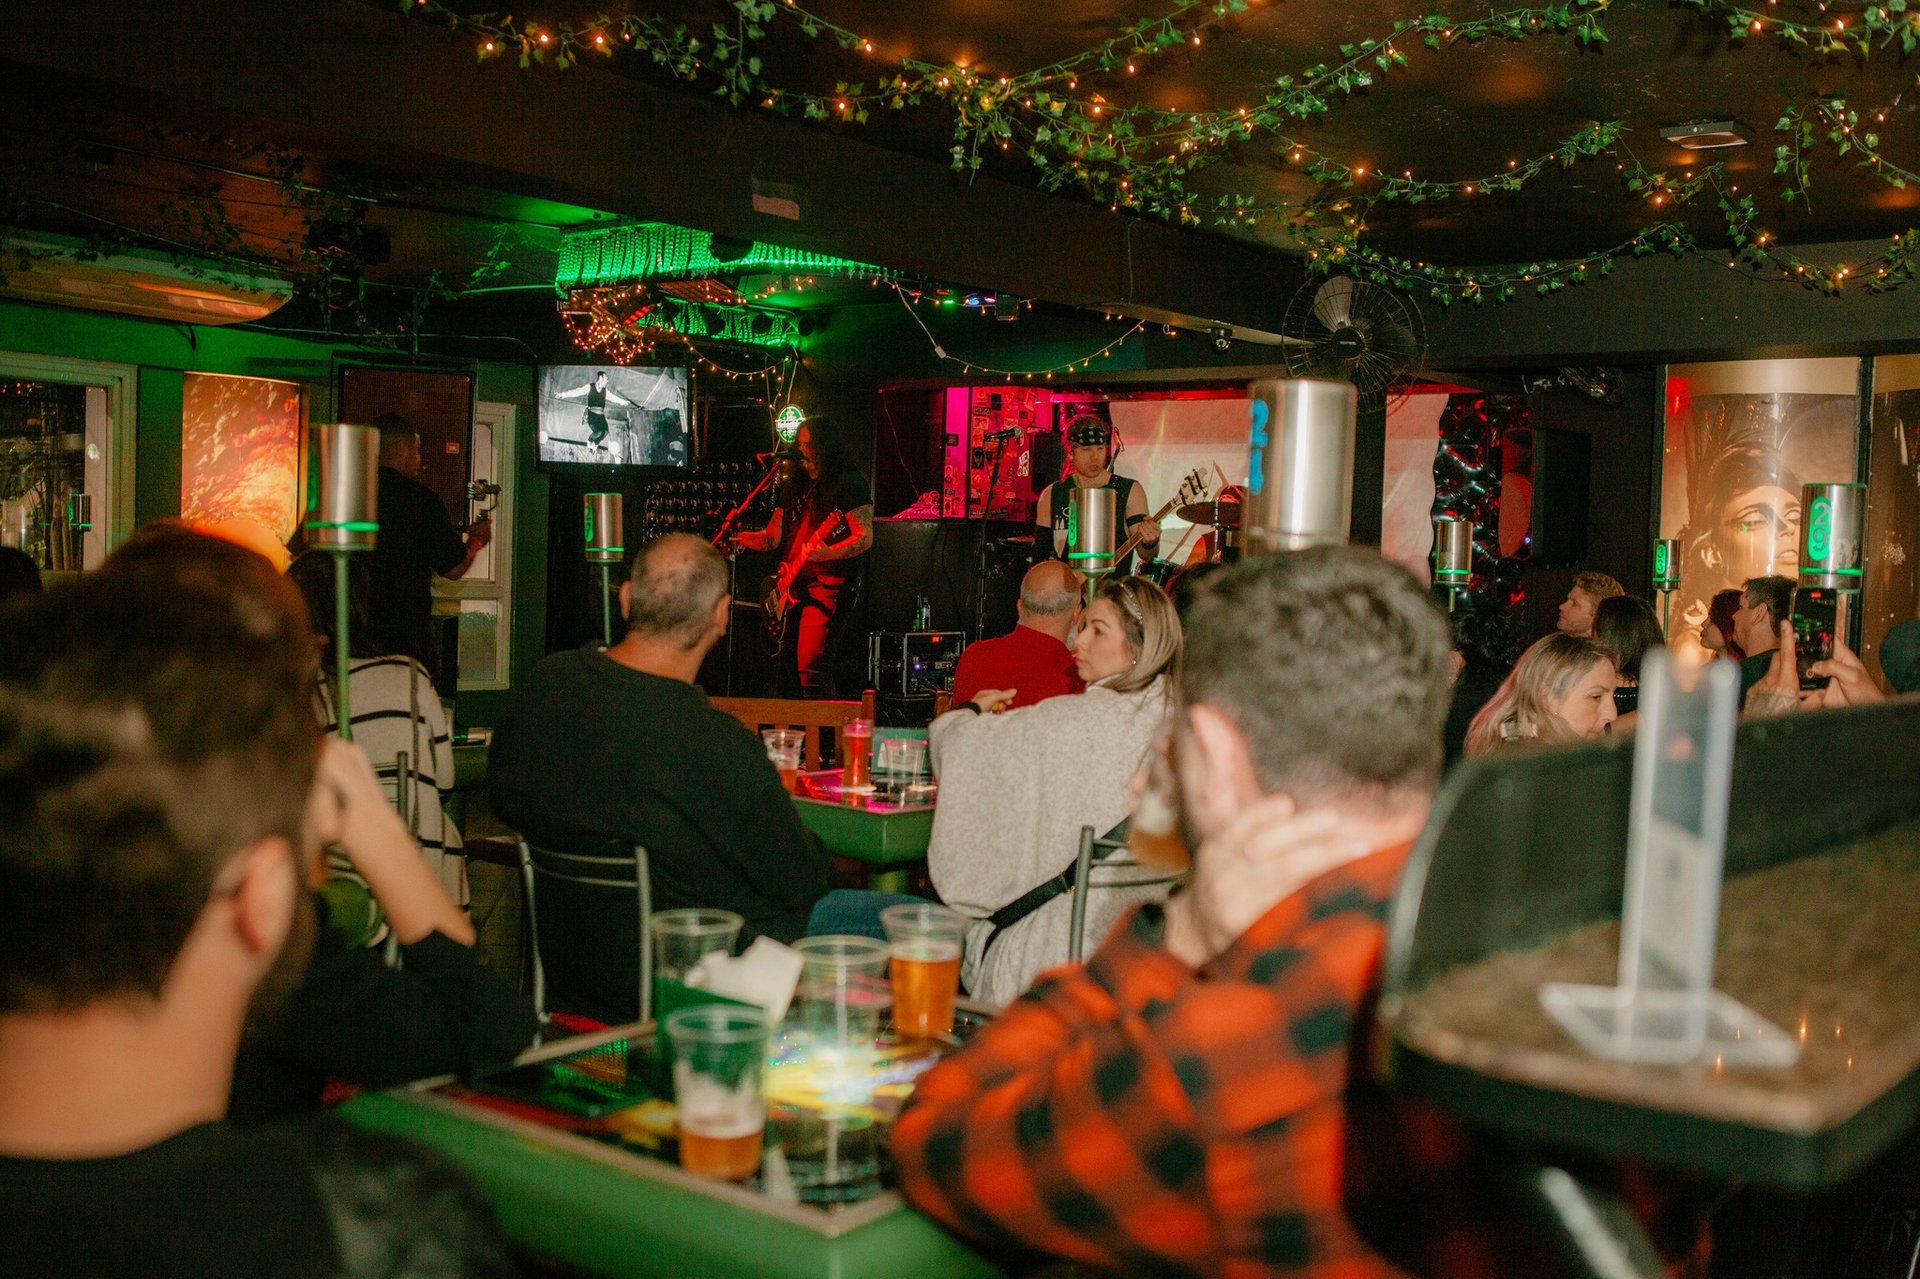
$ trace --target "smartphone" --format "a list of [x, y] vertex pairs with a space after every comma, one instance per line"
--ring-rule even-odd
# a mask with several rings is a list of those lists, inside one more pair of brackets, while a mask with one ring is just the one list
[[1803, 690], [1824, 688], [1829, 682], [1829, 677], [1809, 675], [1809, 669], [1814, 663], [1828, 660], [1833, 656], [1837, 619], [1838, 593], [1830, 590], [1802, 589], [1796, 593], [1793, 623], [1799, 684]]

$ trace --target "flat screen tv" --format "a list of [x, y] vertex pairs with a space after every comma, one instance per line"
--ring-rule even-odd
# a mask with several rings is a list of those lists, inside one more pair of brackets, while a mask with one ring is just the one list
[[690, 399], [688, 371], [684, 368], [601, 365], [551, 365], [540, 369], [538, 412], [538, 461], [549, 466], [627, 467], [631, 466], [686, 467], [691, 462]]

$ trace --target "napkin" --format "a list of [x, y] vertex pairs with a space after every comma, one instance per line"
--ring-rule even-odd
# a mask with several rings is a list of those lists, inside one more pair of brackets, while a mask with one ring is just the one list
[[784, 1018], [804, 967], [804, 961], [797, 951], [768, 937], [758, 937], [738, 958], [718, 951], [703, 956], [687, 983], [714, 993], [760, 1006], [767, 1014], [770, 1024], [778, 1027]]

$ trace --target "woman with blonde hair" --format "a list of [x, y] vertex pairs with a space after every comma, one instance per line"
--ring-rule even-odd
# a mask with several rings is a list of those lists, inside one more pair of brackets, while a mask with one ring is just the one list
[[[1076, 668], [1088, 689], [996, 715], [1017, 690], [987, 690], [936, 720], [930, 728], [931, 750], [941, 790], [929, 847], [929, 869], [942, 900], [971, 919], [962, 974], [974, 998], [1002, 1006], [1023, 993], [1039, 972], [1068, 959], [1071, 894], [1055, 895], [1019, 918], [997, 925], [990, 919], [1073, 863], [1082, 826], [1104, 833], [1129, 814], [1129, 782], [1166, 719], [1170, 686], [1181, 648], [1181, 625], [1169, 596], [1146, 578], [1109, 578], [1097, 586], [1074, 645]], [[1090, 954], [1128, 906], [1167, 895], [1164, 882], [1156, 887], [1102, 887], [1087, 896], [1086, 948]], [[1108, 870], [1095, 877], [1101, 886], [1154, 873]]]
[[1613, 693], [1618, 679], [1614, 651], [1588, 637], [1554, 633], [1537, 642], [1524, 653], [1510, 675], [1470, 723], [1465, 742], [1465, 755], [1476, 758], [1499, 750], [1598, 740], [1618, 716]]

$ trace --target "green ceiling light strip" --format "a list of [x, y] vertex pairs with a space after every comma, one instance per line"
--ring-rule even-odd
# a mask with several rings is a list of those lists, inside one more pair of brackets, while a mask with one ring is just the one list
[[640, 283], [765, 272], [891, 279], [896, 275], [882, 268], [824, 254], [755, 241], [732, 253], [724, 243], [717, 254], [712, 233], [660, 223], [642, 223], [604, 229], [573, 231], [564, 236], [558, 255], [556, 287], [562, 291], [589, 285]]

